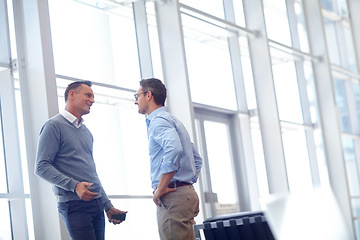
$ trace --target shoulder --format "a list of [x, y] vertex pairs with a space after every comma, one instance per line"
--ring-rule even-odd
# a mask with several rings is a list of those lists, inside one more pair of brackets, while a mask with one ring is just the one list
[[41, 130], [41, 133], [45, 131], [54, 130], [58, 130], [63, 126], [67, 125], [67, 120], [60, 114], [58, 114], [54, 116], [46, 121], [43, 126]]

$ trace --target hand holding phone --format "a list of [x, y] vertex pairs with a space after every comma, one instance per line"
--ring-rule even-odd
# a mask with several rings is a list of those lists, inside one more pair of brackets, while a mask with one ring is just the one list
[[126, 213], [119, 213], [121, 214], [112, 215], [111, 218], [114, 219], [122, 221], [125, 221], [126, 217]]

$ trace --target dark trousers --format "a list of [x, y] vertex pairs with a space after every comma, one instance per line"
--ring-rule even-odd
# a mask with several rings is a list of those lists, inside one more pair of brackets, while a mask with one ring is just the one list
[[64, 223], [72, 240], [104, 240], [105, 236], [105, 225], [104, 208], [102, 203], [100, 199], [95, 199], [90, 201], [86, 201], [78, 200], [58, 203], [58, 209]]

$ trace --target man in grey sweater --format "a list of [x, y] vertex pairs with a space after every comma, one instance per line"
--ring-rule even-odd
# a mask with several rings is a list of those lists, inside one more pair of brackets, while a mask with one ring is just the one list
[[116, 224], [122, 223], [115, 219], [111, 216], [127, 212], [114, 208], [104, 190], [97, 174], [93, 157], [93, 138], [91, 133], [83, 123], [82, 116], [90, 112], [90, 108], [94, 102], [94, 95], [91, 87], [92, 83], [88, 81], [70, 83], [65, 92], [65, 99], [66, 105], [65, 110], [48, 120], [42, 128], [40, 133], [37, 152], [35, 170], [36, 175], [52, 183], [54, 193], [58, 198], [58, 206], [59, 212], [66, 226], [70, 236], [74, 240], [95, 240], [104, 239], [105, 231], [105, 222], [104, 211], [105, 209], [109, 222]]

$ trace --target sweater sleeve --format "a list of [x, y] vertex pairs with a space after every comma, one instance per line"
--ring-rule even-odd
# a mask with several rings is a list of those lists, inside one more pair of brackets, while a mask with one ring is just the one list
[[35, 167], [34, 171], [36, 175], [65, 190], [74, 192], [78, 181], [72, 179], [56, 169], [53, 164], [60, 146], [61, 142], [60, 138], [61, 134], [60, 130], [51, 122], [46, 122], [41, 130], [38, 142], [38, 147], [36, 157]]

